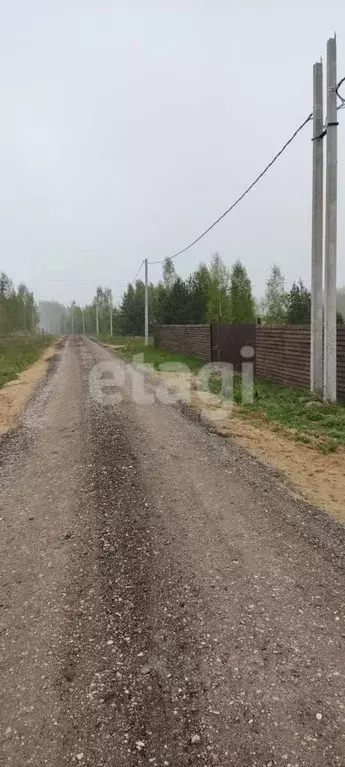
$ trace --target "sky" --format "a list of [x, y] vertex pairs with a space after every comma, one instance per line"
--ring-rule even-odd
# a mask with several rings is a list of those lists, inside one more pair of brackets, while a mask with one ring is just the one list
[[[122, 0], [0, 0], [0, 76], [1, 108], [0, 131], [0, 267], [17, 283], [24, 280], [37, 298], [84, 304], [90, 302], [98, 284], [111, 287], [117, 303], [128, 281], [132, 281], [143, 258], [158, 261], [184, 247], [225, 210], [262, 169], [312, 109], [312, 66], [322, 56], [325, 63], [327, 39], [337, 31], [339, 79], [345, 75], [345, 5], [343, 0], [274, 0]], [[287, 287], [299, 276], [310, 285], [312, 130], [310, 122], [261, 182], [209, 235], [174, 262], [179, 275], [186, 276], [201, 262], [209, 263], [213, 252], [219, 251], [229, 268], [239, 258], [248, 270], [256, 297], [262, 297], [271, 265], [276, 262], [285, 274]], [[339, 112], [338, 285], [345, 285], [345, 110]], [[161, 279], [161, 265], [149, 266], [151, 281]]]

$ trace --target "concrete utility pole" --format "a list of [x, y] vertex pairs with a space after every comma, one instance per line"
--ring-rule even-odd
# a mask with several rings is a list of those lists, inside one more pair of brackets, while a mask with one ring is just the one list
[[26, 320], [26, 305], [24, 297], [23, 300], [23, 311], [24, 329], [24, 333], [28, 332], [27, 331]]
[[113, 318], [112, 314], [113, 310], [112, 303], [112, 292], [110, 289], [109, 298], [109, 302], [110, 320], [110, 334], [111, 338], [113, 334]]
[[74, 333], [74, 307], [72, 303], [71, 312], [71, 330], [72, 336]]
[[337, 244], [337, 97], [336, 93], [337, 79], [336, 48], [336, 37], [328, 39], [327, 48], [327, 144], [326, 177], [325, 254], [324, 324], [324, 399], [331, 402], [336, 402], [337, 392], [337, 372], [336, 355], [337, 351], [336, 298]]
[[99, 325], [98, 308], [98, 304], [96, 304], [96, 334], [98, 337], [99, 333]]
[[148, 329], [149, 325], [148, 320], [148, 259], [146, 258], [144, 262], [145, 264], [145, 345], [148, 345]]
[[314, 63], [313, 72], [313, 167], [312, 190], [312, 255], [311, 278], [311, 391], [321, 396], [323, 389], [322, 358], [323, 350], [322, 328], [323, 318], [323, 191], [323, 63]]
[[83, 335], [85, 335], [85, 323], [84, 308], [82, 308], [82, 321]]

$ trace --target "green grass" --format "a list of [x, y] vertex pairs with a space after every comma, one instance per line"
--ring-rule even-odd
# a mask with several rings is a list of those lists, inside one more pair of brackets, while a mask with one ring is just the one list
[[[258, 379], [255, 382], [255, 394], [253, 404], [242, 405], [241, 379], [239, 375], [234, 375], [233, 401], [238, 405], [234, 414], [258, 426], [268, 424], [276, 431], [282, 431], [297, 442], [316, 447], [324, 452], [332, 452], [345, 443], [345, 406], [340, 404], [332, 405], [320, 402], [306, 389], [287, 387]], [[153, 364], [157, 370], [163, 362], [181, 362], [188, 365], [192, 373], [197, 373], [205, 363], [199, 359], [157, 348], [151, 344], [145, 347], [143, 338], [134, 337], [100, 338], [112, 344], [123, 346], [119, 352], [122, 357], [129, 361], [138, 354], [144, 354], [144, 362]], [[216, 394], [220, 394], [221, 382], [219, 374], [215, 372], [209, 379], [209, 390]], [[316, 405], [310, 407], [306, 404], [316, 400]]]
[[16, 378], [20, 372], [35, 362], [40, 356], [44, 350], [53, 341], [53, 336], [43, 335], [34, 335], [32, 336], [21, 336], [5, 338], [0, 338], [0, 388], [2, 388], [7, 382]]
[[[259, 379], [255, 380], [255, 394], [253, 404], [242, 405], [241, 398], [241, 383], [239, 375], [234, 378], [234, 400], [238, 405], [238, 415], [258, 425], [266, 423], [276, 424], [277, 430], [283, 430], [289, 433], [296, 441], [315, 446], [325, 452], [332, 452], [340, 445], [345, 445], [345, 407], [340, 404], [333, 405], [324, 403], [319, 400], [308, 390], [295, 387], [286, 387]], [[210, 387], [213, 392], [220, 393], [220, 380], [216, 373]], [[307, 406], [311, 402], [315, 402], [315, 405]]]
[[143, 355], [143, 361], [154, 366], [158, 370], [161, 364], [174, 362], [182, 363], [188, 366], [191, 372], [196, 373], [205, 363], [200, 359], [180, 353], [171, 352], [164, 349], [155, 347], [151, 342], [147, 347], [142, 337], [121, 337], [99, 336], [99, 340], [115, 346], [121, 346], [122, 348], [118, 350], [118, 354], [124, 359], [128, 361], [135, 361], [136, 355]]
[[107, 334], [102, 334], [95, 336], [96, 340], [115, 346], [120, 345], [122, 346], [127, 344], [131, 340], [135, 341], [137, 339], [141, 341], [142, 339], [138, 337], [130, 336], [121, 336], [119, 335], [111, 336]]

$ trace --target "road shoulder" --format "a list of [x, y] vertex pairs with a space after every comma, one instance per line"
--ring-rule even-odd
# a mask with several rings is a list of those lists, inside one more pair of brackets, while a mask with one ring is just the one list
[[17, 378], [7, 383], [0, 391], [0, 436], [4, 435], [16, 425], [19, 416], [22, 411], [35, 391], [37, 385], [46, 375], [57, 351], [60, 342], [56, 341], [44, 350], [40, 358], [33, 364], [20, 373]]

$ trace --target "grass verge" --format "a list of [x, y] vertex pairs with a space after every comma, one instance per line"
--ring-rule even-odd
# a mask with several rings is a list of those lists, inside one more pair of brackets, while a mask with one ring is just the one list
[[[297, 442], [316, 447], [325, 453], [335, 451], [338, 447], [345, 444], [345, 407], [340, 404], [333, 405], [324, 403], [313, 396], [311, 392], [305, 389], [283, 386], [258, 379], [254, 382], [254, 403], [242, 405], [241, 377], [234, 375], [233, 399], [237, 406], [233, 411], [232, 417], [236, 417], [250, 421], [252, 425], [269, 427], [275, 431], [283, 433]], [[158, 371], [163, 362], [181, 362], [187, 365], [192, 373], [196, 374], [205, 364], [202, 360], [179, 353], [175, 353], [149, 345], [145, 347], [143, 338], [133, 337], [99, 337], [103, 341], [122, 347], [117, 351], [123, 358], [129, 361], [138, 354], [144, 354], [144, 362], [152, 364]], [[215, 372], [208, 381], [208, 388], [213, 393], [219, 395], [221, 391], [221, 381], [219, 373]]]
[[[235, 376], [234, 383], [234, 401], [238, 406], [234, 412], [241, 418], [249, 420], [254, 425], [270, 425], [274, 430], [283, 432], [297, 441], [317, 448], [325, 452], [332, 452], [339, 446], [345, 444], [345, 407], [340, 404], [327, 404], [316, 397], [308, 390], [295, 387], [286, 387], [259, 379], [255, 380], [254, 395], [254, 401], [250, 404], [242, 404], [240, 376]], [[220, 392], [220, 382], [216, 373], [210, 387], [215, 394]]]
[[34, 335], [32, 336], [11, 337], [0, 339], [0, 389], [8, 382], [16, 378], [20, 372], [31, 365], [38, 360], [45, 348], [51, 344], [54, 337], [49, 335]]
[[143, 355], [143, 359], [144, 363], [153, 365], [155, 369], [159, 370], [161, 365], [173, 362], [182, 363], [188, 366], [189, 370], [193, 373], [197, 373], [198, 371], [205, 363], [200, 359], [179, 353], [171, 352], [164, 349], [155, 347], [151, 342], [147, 347], [142, 337], [122, 337], [98, 336], [99, 340], [114, 346], [118, 346], [117, 352], [121, 357], [127, 361], [135, 361], [136, 355]]

